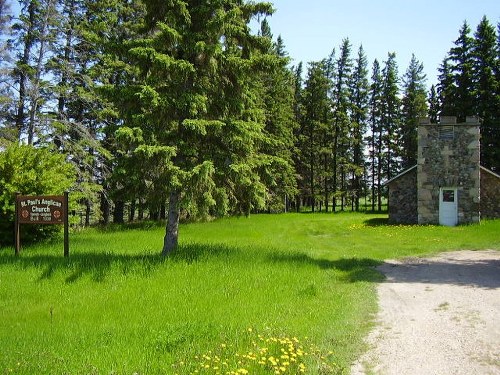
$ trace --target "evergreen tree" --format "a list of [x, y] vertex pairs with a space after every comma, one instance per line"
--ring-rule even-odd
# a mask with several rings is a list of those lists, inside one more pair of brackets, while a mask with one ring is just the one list
[[482, 165], [493, 170], [500, 171], [500, 104], [499, 87], [500, 83], [495, 75], [495, 68], [498, 64], [499, 53], [496, 30], [484, 16], [477, 28], [474, 37], [472, 54], [473, 58], [473, 66], [474, 80], [476, 88], [475, 92], [477, 97], [475, 114], [479, 116], [482, 122], [481, 129], [481, 161]]
[[399, 172], [400, 168], [401, 153], [400, 144], [400, 108], [398, 71], [395, 53], [389, 53], [382, 72], [383, 81], [382, 88], [382, 110], [381, 117], [383, 148], [385, 153], [384, 157], [385, 177], [388, 181]]
[[333, 174], [332, 172], [334, 193], [333, 206], [335, 212], [337, 198], [340, 198], [341, 206], [341, 210], [344, 210], [346, 195], [347, 173], [350, 168], [349, 161], [350, 140], [349, 138], [350, 122], [349, 113], [350, 109], [349, 86], [352, 70], [351, 45], [349, 39], [344, 39], [340, 48], [340, 55], [336, 62], [336, 66], [334, 86], [332, 98], [333, 130]]
[[372, 66], [372, 70], [370, 90], [369, 109], [369, 118], [370, 130], [368, 140], [369, 147], [371, 186], [371, 193], [372, 211], [375, 211], [375, 206], [377, 201], [377, 208], [380, 212], [382, 208], [382, 189], [383, 177], [382, 173], [383, 161], [383, 140], [382, 123], [383, 79], [379, 61], [375, 59]]
[[452, 71], [449, 57], [446, 57], [439, 68], [439, 77], [438, 75], [439, 82], [437, 86], [437, 92], [439, 104], [439, 115], [448, 116], [452, 116], [456, 115], [457, 111], [456, 99], [456, 85]]
[[[279, 211], [288, 210], [290, 198], [295, 196], [297, 192], [293, 159], [293, 149], [295, 144], [294, 131], [297, 126], [295, 120], [294, 111], [294, 75], [287, 66], [289, 62], [283, 40], [279, 37], [276, 43], [272, 43], [272, 36], [270, 28], [265, 19], [261, 26], [261, 35], [269, 39], [269, 46], [268, 53], [276, 55], [278, 63], [266, 71], [262, 72], [259, 80], [262, 84], [262, 88], [266, 117], [263, 142], [261, 150], [264, 154], [274, 156], [269, 160], [268, 171], [274, 178], [268, 182], [269, 194], [267, 205], [269, 211]], [[264, 172], [263, 177], [268, 174]]]
[[11, 125], [12, 115], [12, 109], [14, 94], [12, 89], [13, 85], [9, 66], [11, 58], [7, 41], [10, 37], [10, 7], [6, 0], [0, 0], [0, 146], [9, 142], [15, 141], [16, 137], [16, 132]]
[[402, 144], [401, 152], [402, 162], [402, 168], [406, 169], [415, 165], [417, 160], [417, 135], [419, 119], [426, 116], [428, 110], [426, 100], [426, 90], [425, 83], [426, 77], [423, 71], [423, 64], [418, 61], [413, 54], [406, 72], [402, 79], [403, 83], [402, 114], [401, 131], [400, 129]]
[[45, 137], [45, 130], [41, 133], [41, 128], [46, 126], [47, 117], [43, 112], [51, 111], [47, 107], [51, 98], [50, 94], [52, 90], [50, 77], [47, 73], [47, 64], [50, 58], [56, 36], [56, 27], [60, 21], [56, 0], [20, 0], [21, 10], [19, 20], [13, 27], [16, 32], [15, 37], [15, 44], [18, 49], [18, 58], [14, 72], [18, 86], [18, 94], [16, 116], [16, 127], [19, 139], [25, 137], [29, 145]]
[[471, 30], [465, 21], [460, 30], [458, 39], [454, 42], [455, 47], [451, 48], [449, 54], [449, 58], [452, 63], [451, 70], [454, 80], [454, 93], [453, 98], [456, 112], [453, 115], [457, 116], [458, 121], [465, 121], [466, 116], [474, 115], [475, 111], [475, 107], [476, 97], [474, 81], [474, 74], [473, 69], [474, 63], [472, 51], [473, 45], [473, 39], [470, 35]]
[[[124, 221], [126, 202], [130, 202], [132, 212], [137, 201], [142, 218], [146, 207], [152, 212], [159, 212], [166, 199], [165, 187], [155, 185], [147, 178], [143, 160], [139, 157], [131, 159], [125, 144], [122, 139], [116, 136], [116, 131], [123, 125], [133, 126], [132, 119], [134, 113], [136, 102], [128, 90], [131, 84], [139, 84], [142, 77], [137, 77], [137, 68], [132, 65], [128, 52], [129, 44], [134, 43], [144, 34], [145, 7], [141, 0], [130, 2], [112, 0], [98, 1], [85, 0], [85, 15], [77, 28], [82, 36], [82, 43], [78, 43], [77, 49], [79, 53], [77, 78], [82, 78], [78, 93], [81, 98], [68, 104], [80, 123], [93, 134], [101, 139], [101, 149], [95, 156], [97, 160], [96, 180], [103, 186], [100, 202], [103, 223], [108, 223], [112, 212], [113, 221], [120, 223]], [[118, 97], [113, 96], [123, 91], [126, 93]], [[134, 215], [128, 215], [132, 220]]]
[[438, 121], [440, 110], [440, 106], [439, 99], [437, 94], [435, 85], [431, 85], [430, 92], [429, 90], [428, 104], [429, 112], [428, 110], [428, 115], [430, 119], [431, 123], [437, 123]]
[[356, 59], [351, 82], [351, 138], [353, 153], [351, 180], [351, 184], [354, 210], [359, 211], [359, 202], [362, 192], [362, 178], [364, 174], [365, 161], [364, 156], [364, 152], [365, 146], [363, 138], [367, 128], [369, 89], [367, 59], [362, 46], [358, 48], [358, 54]]
[[306, 172], [305, 161], [307, 160], [303, 154], [302, 140], [304, 129], [304, 99], [302, 74], [303, 66], [301, 61], [296, 67], [292, 67], [294, 90], [293, 110], [295, 122], [297, 125], [293, 135], [294, 139], [294, 146], [293, 158], [296, 174], [297, 188], [298, 190], [295, 199], [295, 208], [299, 213], [302, 200], [302, 192], [305, 191], [305, 185], [303, 177]]
[[325, 164], [325, 158], [329, 157], [324, 147], [327, 142], [324, 137], [328, 137], [328, 124], [326, 121], [325, 116], [329, 109], [330, 104], [328, 94], [330, 82], [327, 76], [327, 63], [325, 59], [324, 61], [310, 63], [303, 93], [303, 97], [304, 115], [298, 140], [302, 158], [302, 184], [300, 185], [302, 189], [302, 196], [306, 198], [314, 213], [316, 208], [317, 198], [322, 195], [319, 191], [324, 182], [325, 177], [322, 171]]
[[177, 246], [179, 221], [182, 207], [193, 215], [223, 214], [229, 210], [246, 214], [265, 205], [267, 189], [261, 178], [270, 157], [260, 152], [265, 118], [261, 96], [261, 83], [254, 79], [261, 72], [274, 66], [280, 59], [268, 53], [269, 38], [251, 35], [248, 24], [254, 16], [271, 14], [270, 3], [251, 3], [243, 4], [239, 1], [211, 2], [202, 6], [181, 1], [164, 2], [151, 0], [146, 2], [146, 32], [143, 38], [124, 42], [129, 54], [126, 68], [137, 78], [115, 92], [113, 96], [129, 126], [119, 129], [120, 136], [136, 135], [141, 144], [133, 151], [145, 164], [160, 172], [154, 179], [155, 185], [162, 186], [169, 195], [167, 226], [162, 254], [167, 254]]

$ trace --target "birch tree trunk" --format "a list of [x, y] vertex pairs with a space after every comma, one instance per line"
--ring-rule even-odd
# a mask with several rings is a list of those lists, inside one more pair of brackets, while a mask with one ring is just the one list
[[179, 225], [180, 209], [179, 205], [180, 201], [180, 191], [172, 191], [169, 197], [168, 216], [167, 220], [166, 231], [162, 253], [163, 256], [166, 256], [177, 247], [178, 241], [178, 233]]

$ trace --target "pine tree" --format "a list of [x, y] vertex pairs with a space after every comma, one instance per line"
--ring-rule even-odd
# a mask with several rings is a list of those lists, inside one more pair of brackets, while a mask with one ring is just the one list
[[481, 129], [481, 161], [482, 165], [493, 170], [500, 170], [500, 97], [498, 96], [500, 83], [495, 75], [495, 68], [499, 60], [499, 51], [497, 43], [497, 36], [495, 28], [490, 24], [486, 17], [483, 18], [475, 31], [472, 51], [474, 80], [476, 88], [475, 92], [477, 97], [475, 114], [479, 116], [482, 122]]
[[351, 45], [349, 39], [344, 39], [340, 48], [340, 55], [336, 62], [336, 66], [334, 88], [332, 97], [333, 129], [333, 145], [332, 149], [333, 155], [333, 174], [332, 172], [334, 194], [333, 205], [333, 209], [335, 212], [337, 198], [340, 198], [341, 206], [341, 210], [344, 210], [346, 195], [346, 179], [349, 168], [349, 157], [350, 143], [349, 136], [350, 124], [349, 113], [350, 109], [349, 92], [349, 86], [352, 70]]
[[9, 32], [10, 20], [10, 7], [6, 0], [0, 0], [0, 146], [9, 142], [12, 142], [16, 140], [16, 132], [11, 125], [12, 121], [12, 108], [14, 99], [13, 84], [9, 65], [11, 57], [7, 41], [10, 36]]
[[428, 113], [431, 123], [437, 123], [438, 121], [440, 110], [440, 106], [439, 99], [437, 94], [435, 85], [431, 85], [428, 98], [428, 109], [429, 107]]
[[470, 35], [471, 30], [465, 21], [460, 29], [458, 39], [454, 42], [455, 47], [451, 48], [449, 54], [449, 58], [452, 64], [451, 70], [454, 80], [454, 93], [453, 98], [456, 112], [453, 115], [457, 116], [457, 121], [465, 121], [466, 117], [475, 113], [475, 102], [476, 95], [475, 91], [473, 67], [474, 63], [472, 51], [473, 45], [473, 39]]
[[382, 188], [383, 178], [382, 174], [383, 160], [382, 106], [383, 94], [383, 79], [379, 61], [375, 59], [372, 66], [369, 107], [370, 109], [369, 119], [370, 129], [370, 134], [368, 138], [369, 147], [370, 165], [371, 169], [370, 173], [371, 179], [371, 193], [372, 211], [375, 211], [376, 201], [378, 211], [382, 210]]
[[328, 154], [324, 147], [327, 142], [324, 137], [328, 137], [328, 126], [325, 117], [330, 105], [328, 94], [330, 82], [327, 76], [327, 67], [326, 60], [310, 63], [303, 93], [304, 116], [301, 125], [301, 129], [298, 142], [302, 157], [302, 194], [307, 200], [313, 212], [316, 208], [317, 198], [323, 195], [319, 190], [324, 183], [325, 176], [322, 172]]
[[306, 158], [303, 154], [302, 140], [302, 136], [304, 129], [304, 94], [302, 73], [303, 69], [303, 65], [301, 61], [296, 67], [292, 67], [294, 90], [293, 110], [295, 123], [297, 124], [293, 135], [294, 141], [294, 145], [293, 160], [296, 173], [297, 192], [295, 199], [295, 209], [299, 213], [302, 201], [302, 193], [305, 189], [303, 177], [305, 173], [305, 162]]
[[385, 154], [384, 158], [385, 174], [387, 181], [397, 174], [400, 169], [400, 160], [401, 156], [400, 143], [400, 112], [399, 83], [398, 72], [395, 53], [389, 53], [382, 72], [383, 81], [382, 90], [382, 110], [381, 119], [384, 149]]
[[455, 116], [457, 112], [456, 95], [456, 86], [451, 66], [449, 57], [446, 57], [443, 61], [439, 68], [439, 77], [438, 75], [439, 82], [437, 86], [437, 92], [439, 104], [439, 115], [448, 116]]
[[60, 21], [56, 6], [56, 0], [45, 0], [41, 1], [31, 0], [20, 0], [21, 10], [19, 21], [13, 27], [16, 32], [15, 38], [18, 49], [18, 58], [14, 72], [18, 85], [18, 100], [16, 114], [16, 126], [18, 134], [18, 139], [25, 137], [28, 144], [32, 144], [45, 136], [39, 129], [46, 124], [47, 119], [42, 110], [50, 100], [51, 84], [50, 78], [47, 74], [47, 64], [50, 58], [56, 33], [56, 27]]
[[367, 59], [362, 46], [358, 48], [358, 54], [356, 59], [351, 82], [351, 135], [353, 152], [351, 186], [352, 186], [353, 204], [355, 210], [359, 211], [359, 202], [362, 192], [362, 188], [361, 183], [364, 172], [365, 163], [364, 156], [364, 141], [363, 137], [366, 131], [367, 125], [368, 110], [369, 90]]
[[420, 118], [425, 117], [428, 111], [426, 100], [426, 90], [425, 83], [426, 77], [423, 71], [423, 64], [418, 61], [413, 54], [403, 80], [402, 118], [400, 134], [401, 132], [402, 147], [401, 151], [402, 163], [402, 168], [406, 169], [415, 165], [417, 160], [417, 131]]
[[269, 181], [268, 211], [288, 211], [290, 199], [297, 194], [293, 157], [293, 149], [295, 144], [294, 132], [297, 127], [294, 114], [294, 74], [288, 67], [289, 61], [282, 38], [278, 37], [276, 43], [272, 43], [272, 34], [268, 24], [265, 19], [262, 23], [260, 35], [269, 39], [269, 54], [276, 55], [278, 63], [269, 70], [262, 72], [259, 80], [262, 84], [262, 88], [266, 117], [263, 141], [261, 151], [268, 156], [267, 168], [262, 175], [263, 179]]
[[[149, 180], [142, 160], [138, 157], [130, 159], [129, 151], [121, 138], [116, 136], [116, 132], [123, 124], [133, 126], [132, 118], [135, 102], [128, 90], [132, 82], [139, 83], [141, 78], [136, 76], [136, 68], [127, 64], [131, 61], [128, 52], [129, 44], [134, 43], [142, 36], [145, 19], [145, 7], [142, 1], [125, 2], [114, 0], [93, 1], [85, 0], [84, 15], [78, 25], [78, 31], [82, 38], [82, 42], [77, 44], [78, 58], [76, 78], [81, 80], [75, 100], [69, 101], [68, 108], [82, 126], [101, 140], [101, 148], [96, 154], [98, 170], [95, 178], [103, 187], [100, 202], [103, 223], [108, 223], [113, 212], [113, 221], [120, 223], [124, 221], [126, 202], [130, 202], [131, 212], [135, 209], [136, 201], [142, 218], [146, 206], [151, 212], [158, 211], [167, 198], [163, 186], [156, 186]], [[126, 94], [120, 95], [123, 90]]]

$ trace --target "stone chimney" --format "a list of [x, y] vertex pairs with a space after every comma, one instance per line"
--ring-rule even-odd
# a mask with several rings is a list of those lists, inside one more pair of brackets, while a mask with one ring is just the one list
[[445, 188], [445, 192], [456, 191], [457, 199], [457, 223], [462, 224], [479, 222], [480, 218], [479, 210], [480, 192], [480, 133], [479, 129], [480, 123], [477, 117], [467, 117], [465, 123], [457, 123], [455, 116], [442, 116], [439, 124], [431, 124], [428, 118], [421, 120], [418, 129], [417, 187], [418, 224], [440, 224], [440, 196]]

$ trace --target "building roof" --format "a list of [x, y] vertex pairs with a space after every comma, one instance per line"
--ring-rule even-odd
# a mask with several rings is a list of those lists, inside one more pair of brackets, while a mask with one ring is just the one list
[[387, 181], [383, 183], [383, 185], [387, 185], [394, 181], [394, 180], [398, 179], [404, 175], [411, 171], [417, 167], [417, 165], [414, 165], [414, 166], [407, 169], [402, 172], [396, 176]]
[[489, 169], [482, 166], [480, 166], [480, 169], [500, 179], [500, 175], [497, 174]]

